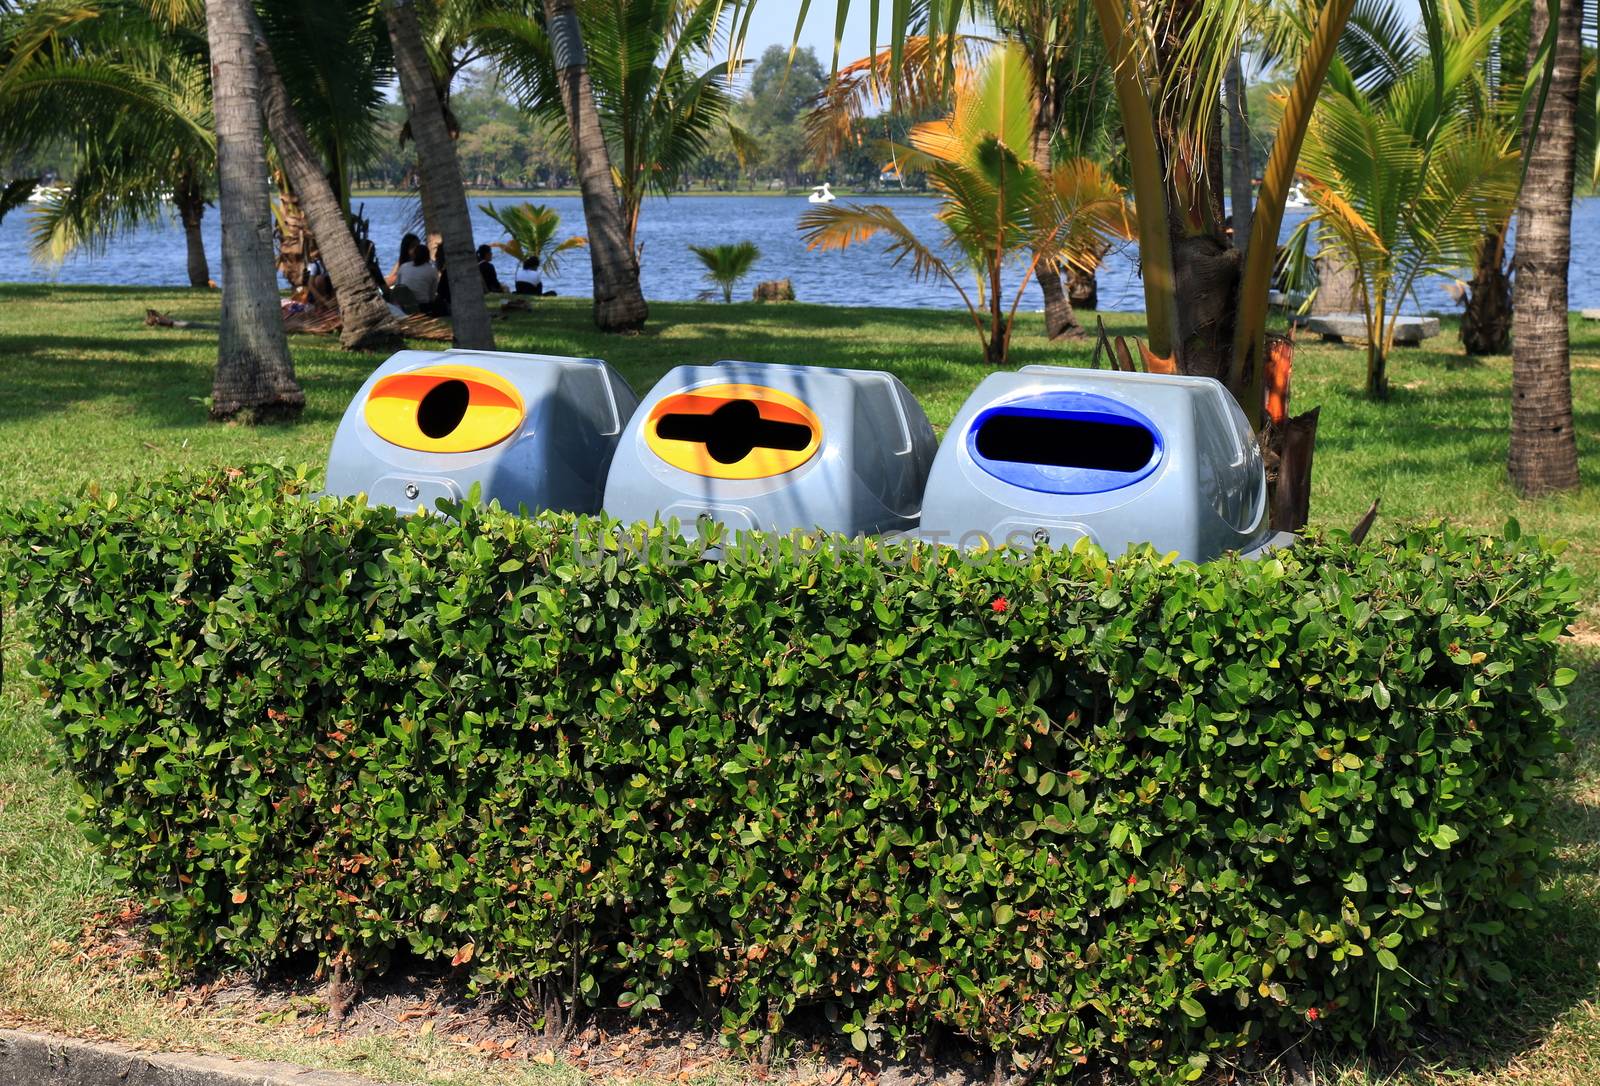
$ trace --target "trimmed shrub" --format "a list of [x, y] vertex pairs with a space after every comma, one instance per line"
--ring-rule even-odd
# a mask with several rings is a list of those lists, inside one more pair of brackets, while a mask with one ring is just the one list
[[310, 497], [305, 476], [266, 469], [166, 481], [138, 493], [32, 506], [4, 518], [6, 584], [36, 625], [36, 676], [49, 696], [84, 828], [155, 917], [154, 930], [176, 961], [268, 962], [306, 951], [357, 970], [377, 969], [397, 947], [459, 965], [482, 987], [521, 998], [653, 1010], [676, 998], [748, 1044], [800, 1014], [822, 1014], [858, 1048], [895, 1052], [942, 1027], [1058, 1078], [1081, 1062], [1118, 1062], [1136, 1073], [1192, 1077], [1216, 1051], [1316, 1029], [1355, 1042], [1398, 1036], [1509, 974], [1498, 952], [1506, 930], [1535, 914], [1552, 846], [1540, 814], [1561, 741], [1556, 644], [1578, 597], [1572, 579], [1538, 543], [1425, 525], [1381, 544], [1315, 539], [1264, 560], [1175, 565], [1147, 552], [1110, 563], [1096, 550], [965, 556], [926, 547], [785, 539], [727, 549], [716, 562], [655, 527], [619, 537], [574, 517], [521, 518], [468, 506], [421, 518]]

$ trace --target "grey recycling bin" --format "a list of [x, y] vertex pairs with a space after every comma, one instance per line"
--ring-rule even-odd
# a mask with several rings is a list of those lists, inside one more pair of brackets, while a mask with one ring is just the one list
[[1252, 551], [1268, 542], [1265, 477], [1259, 450], [1243, 412], [1220, 383], [1212, 379], [1034, 366], [1016, 372], [991, 374], [962, 406], [939, 450], [925, 494], [921, 534], [966, 549], [988, 542], [1026, 549], [1040, 543], [1065, 548], [1086, 537], [1114, 556], [1141, 542], [1194, 561], [1207, 561], [1229, 550]]
[[823, 531], [854, 536], [914, 528], [937, 442], [921, 407], [901, 382], [889, 373], [727, 361], [707, 366], [683, 366], [670, 371], [643, 400], [618, 449], [606, 485], [604, 510], [624, 522], [678, 519], [683, 535], [694, 536], [706, 517], [734, 531]]
[[478, 483], [484, 503], [496, 500], [507, 510], [599, 512], [608, 462], [638, 400], [629, 387], [603, 360], [525, 354], [452, 350], [400, 352], [373, 372], [349, 406], [334, 436], [327, 469], [326, 492], [346, 496], [365, 494], [369, 503], [411, 510], [433, 507], [439, 499], [460, 500]]

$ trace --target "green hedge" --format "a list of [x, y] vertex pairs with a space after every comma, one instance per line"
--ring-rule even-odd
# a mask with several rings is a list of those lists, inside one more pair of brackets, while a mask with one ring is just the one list
[[454, 520], [308, 500], [306, 478], [268, 469], [159, 483], [140, 493], [34, 506], [4, 517], [6, 588], [26, 607], [85, 829], [156, 919], [154, 929], [176, 960], [263, 963], [306, 952], [365, 971], [399, 948], [461, 966], [482, 989], [646, 1012], [675, 1000], [749, 1044], [798, 1015], [825, 1017], [858, 1048], [895, 1052], [945, 1028], [1055, 1077], [1107, 1060], [1144, 1074], [1197, 1075], [1211, 1052], [1315, 1030], [1358, 1042], [1398, 1035], [1508, 975], [1499, 947], [1536, 912], [1551, 845], [1540, 812], [1562, 740], [1556, 643], [1578, 596], [1569, 576], [1539, 544], [1421, 526], [1386, 544], [1314, 541], [1262, 561], [1177, 566], [1145, 553], [1112, 563], [1093, 550], [1002, 556], [783, 541], [709, 560], [657, 531], [641, 546], [600, 550], [594, 522], [459, 509]]

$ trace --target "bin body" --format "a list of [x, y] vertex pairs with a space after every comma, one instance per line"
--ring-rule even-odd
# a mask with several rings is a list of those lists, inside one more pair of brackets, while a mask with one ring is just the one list
[[926, 537], [968, 548], [987, 542], [1027, 549], [1039, 543], [1068, 548], [1084, 536], [1114, 556], [1142, 542], [1192, 561], [1207, 561], [1229, 550], [1249, 551], [1267, 542], [1266, 484], [1259, 449], [1244, 414], [1220, 382], [1211, 379], [1034, 366], [1012, 373], [996, 373], [984, 380], [958, 413], [939, 449], [925, 495], [921, 532]]
[[400, 352], [376, 370], [354, 398], [336, 431], [328, 463], [326, 491], [345, 496], [365, 494], [370, 505], [432, 509], [439, 499], [460, 500], [478, 483], [483, 502], [497, 501], [507, 510], [599, 512], [609, 460], [638, 400], [625, 381], [601, 360], [493, 352], [453, 350]]
[[707, 366], [683, 366], [670, 371], [644, 399], [624, 435], [607, 480], [604, 511], [625, 522], [678, 519], [683, 535], [696, 536], [703, 517], [719, 522], [734, 532], [756, 530], [781, 533], [822, 531], [853, 536], [908, 530], [916, 525], [926, 478], [936, 447], [933, 432], [919, 404], [901, 382], [889, 373], [727, 361]]

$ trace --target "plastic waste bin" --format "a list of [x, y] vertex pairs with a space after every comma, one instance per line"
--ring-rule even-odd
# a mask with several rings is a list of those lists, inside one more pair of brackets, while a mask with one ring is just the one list
[[368, 504], [431, 510], [439, 499], [460, 500], [478, 483], [483, 501], [497, 500], [507, 510], [599, 512], [609, 460], [638, 399], [623, 379], [602, 360], [508, 353], [450, 350], [399, 352], [379, 367], [357, 393], [336, 431], [328, 462], [326, 490], [341, 496], [367, 495]]
[[678, 519], [683, 535], [696, 536], [703, 518], [717, 521], [732, 531], [822, 531], [852, 536], [908, 530], [916, 525], [927, 474], [936, 448], [933, 432], [919, 404], [898, 378], [883, 372], [726, 361], [707, 366], [682, 366], [670, 371], [645, 398], [623, 437], [606, 483], [604, 511], [625, 522]]
[[1212, 379], [1033, 366], [1015, 372], [991, 374], [963, 405], [941, 445], [927, 485], [920, 534], [968, 549], [986, 543], [1024, 548], [1045, 544], [1065, 548], [1085, 536], [1114, 556], [1141, 542], [1194, 561], [1207, 561], [1231, 550], [1250, 552], [1268, 543], [1265, 477], [1259, 449], [1244, 415], [1222, 384]]

